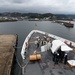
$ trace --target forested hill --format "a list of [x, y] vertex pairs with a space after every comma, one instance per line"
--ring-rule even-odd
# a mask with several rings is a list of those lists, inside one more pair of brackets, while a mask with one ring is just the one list
[[42, 17], [40, 18], [52, 16], [54, 15], [51, 13], [39, 14], [41, 13], [22, 13], [14, 12], [12, 13], [6, 12], [4, 13], [0, 13], [0, 16], [7, 16], [14, 17], [18, 17], [22, 16], [23, 17], [27, 16], [31, 18], [32, 17], [33, 18], [37, 18], [35, 17], [39, 18]]
[[5, 13], [0, 13], [0, 17], [5, 17], [3, 16], [12, 17], [23, 17], [27, 16], [29, 18], [44, 18], [48, 17], [53, 18], [53, 17], [57, 19], [65, 19], [63, 18], [67, 19], [68, 18], [75, 19], [75, 15], [71, 15], [59, 14], [46, 13], [42, 14], [38, 13], [25, 13], [13, 12], [14, 13], [7, 12], [3, 12]]
[[71, 14], [66, 15], [64, 14], [55, 14], [55, 17], [56, 15], [59, 19], [64, 18], [70, 18], [75, 19], [75, 15]]

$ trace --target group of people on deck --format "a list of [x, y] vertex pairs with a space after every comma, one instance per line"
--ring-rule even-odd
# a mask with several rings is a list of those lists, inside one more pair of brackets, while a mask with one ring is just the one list
[[54, 64], [58, 64], [59, 62], [63, 62], [65, 65], [67, 62], [67, 52], [66, 54], [63, 50], [62, 52], [60, 49], [58, 51], [54, 52], [53, 57]]
[[[65, 65], [67, 62], [67, 53], [66, 53], [63, 51], [61, 51], [61, 46], [58, 50], [53, 53], [53, 58], [54, 64], [59, 64], [57, 63], [63, 62]], [[42, 46], [49, 42], [51, 42], [52, 44], [51, 38], [48, 37], [48, 39], [45, 35], [43, 38], [37, 37], [37, 39], [35, 41], [36, 48], [39, 48], [40, 44]]]
[[35, 41], [36, 48], [38, 48], [41, 44], [41, 46], [45, 45], [52, 40], [49, 39], [51, 38], [49, 37], [45, 37], [47, 36], [40, 37], [38, 36]]

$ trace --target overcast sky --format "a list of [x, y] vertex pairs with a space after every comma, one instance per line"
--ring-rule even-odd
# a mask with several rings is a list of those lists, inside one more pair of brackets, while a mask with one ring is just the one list
[[0, 0], [0, 12], [28, 12], [41, 13], [55, 13], [53, 14], [57, 13], [60, 14], [58, 13], [65, 14], [75, 14], [75, 0]]

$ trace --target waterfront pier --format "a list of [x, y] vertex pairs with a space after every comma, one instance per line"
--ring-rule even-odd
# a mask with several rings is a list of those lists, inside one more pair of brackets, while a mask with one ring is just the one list
[[15, 35], [10, 35], [12, 34], [6, 35], [2, 35], [1, 33], [0, 38], [0, 75], [10, 75], [11, 73], [12, 66], [14, 57], [15, 50], [14, 46], [16, 46], [17, 42], [17, 37], [19, 36]]

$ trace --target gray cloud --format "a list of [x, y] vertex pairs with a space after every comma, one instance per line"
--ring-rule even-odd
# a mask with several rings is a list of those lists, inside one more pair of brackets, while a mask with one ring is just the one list
[[13, 3], [23, 3], [25, 1], [23, 0], [12, 0]]
[[9, 11], [14, 12], [14, 11], [18, 12], [16, 11], [21, 12], [36, 12], [43, 13], [47, 12], [50, 13], [48, 12], [55, 13], [63, 13], [61, 14], [66, 13], [73, 13], [74, 15], [75, 11], [74, 9], [75, 5], [75, 0], [0, 0], [0, 12], [4, 12]]
[[11, 2], [16, 3], [29, 3], [33, 1], [34, 0], [11, 0]]
[[26, 2], [27, 3], [31, 1], [32, 0], [10, 0], [14, 3], [25, 3]]

